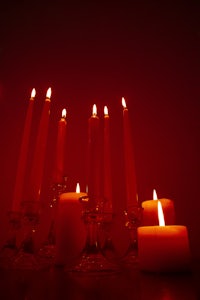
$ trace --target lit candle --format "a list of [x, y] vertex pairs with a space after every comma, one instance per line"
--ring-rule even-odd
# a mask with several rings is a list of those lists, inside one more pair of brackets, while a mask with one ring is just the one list
[[110, 212], [112, 212], [112, 182], [111, 177], [112, 179], [111, 172], [111, 162], [110, 143], [110, 122], [109, 118], [108, 109], [106, 105], [104, 108], [104, 134], [103, 157], [104, 177], [104, 191], [105, 203], [104, 207], [105, 211]]
[[160, 199], [158, 199], [157, 194], [155, 188], [153, 191], [153, 200], [149, 200], [143, 201], [141, 205], [143, 209], [142, 220], [142, 225], [146, 226], [151, 225], [158, 225], [158, 215], [157, 210], [158, 200], [161, 202], [165, 217], [165, 222], [167, 225], [171, 225], [175, 224], [175, 214], [174, 203], [172, 200], [164, 198]]
[[138, 256], [140, 269], [145, 271], [160, 272], [182, 271], [186, 271], [190, 269], [190, 251], [187, 228], [181, 225], [169, 225], [165, 226], [164, 216], [161, 203], [162, 202], [158, 201], [158, 210], [159, 226], [142, 226], [137, 228], [138, 236]]
[[123, 120], [124, 140], [124, 153], [125, 169], [125, 173], [126, 187], [127, 209], [138, 205], [137, 192], [136, 179], [135, 166], [133, 148], [129, 119], [128, 111], [125, 100], [126, 99], [122, 98], [123, 114]]
[[89, 119], [88, 124], [88, 164], [87, 168], [88, 172], [87, 177], [88, 175], [87, 181], [88, 179], [88, 187], [89, 201], [88, 205], [92, 208], [95, 208], [96, 205], [100, 196], [100, 133], [99, 118], [97, 115], [97, 108], [95, 104], [93, 106], [92, 115]]
[[30, 98], [27, 112], [26, 116], [24, 129], [23, 133], [21, 146], [19, 156], [16, 178], [14, 189], [12, 204], [12, 211], [20, 211], [20, 206], [23, 199], [22, 200], [24, 189], [23, 191], [24, 185], [25, 175], [27, 159], [28, 154], [28, 150], [30, 135], [32, 121], [33, 109], [34, 101], [36, 93], [35, 89], [33, 89], [31, 93], [31, 98]]
[[76, 192], [70, 192], [61, 194], [58, 203], [58, 208], [56, 222], [56, 244], [55, 265], [64, 265], [69, 266], [75, 264], [85, 244], [86, 236], [86, 229], [84, 223], [82, 219], [82, 213], [83, 207], [80, 200], [79, 201], [80, 197], [87, 197], [87, 193], [80, 192], [80, 187], [78, 183], [76, 187]]
[[30, 183], [28, 191], [29, 195], [27, 199], [25, 200], [30, 201], [39, 201], [42, 183], [44, 167], [45, 157], [46, 146], [47, 142], [48, 131], [49, 119], [50, 111], [50, 107], [51, 87], [47, 90], [45, 102], [43, 107], [42, 114], [39, 125], [36, 143], [34, 154], [30, 176]]
[[66, 117], [66, 109], [63, 109], [62, 112], [62, 116], [58, 123], [58, 131], [57, 140], [56, 151], [55, 168], [54, 175], [53, 179], [54, 183], [61, 183], [63, 182], [64, 170], [64, 163], [65, 151], [66, 133], [66, 124], [67, 126]]

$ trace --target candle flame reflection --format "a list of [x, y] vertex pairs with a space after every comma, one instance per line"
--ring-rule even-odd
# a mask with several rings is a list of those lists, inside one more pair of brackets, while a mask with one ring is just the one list
[[104, 106], [104, 115], [107, 116], [108, 116], [108, 110], [107, 106]]
[[35, 88], [33, 88], [31, 94], [31, 98], [34, 98], [36, 94], [36, 92]]
[[162, 205], [160, 201], [158, 201], [158, 214], [159, 226], [165, 226], [165, 221], [163, 212]]
[[95, 103], [93, 106], [92, 113], [92, 115], [95, 116], [97, 115], [97, 107]]
[[122, 106], [125, 108], [127, 108], [125, 99], [126, 98], [122, 97]]
[[46, 95], [47, 96], [45, 97], [50, 99], [51, 95], [51, 88], [48, 88]]
[[67, 111], [65, 110], [67, 109], [63, 109], [62, 112], [62, 118], [66, 118]]
[[77, 183], [76, 188], [76, 193], [80, 193], [80, 185], [81, 184]]
[[157, 194], [155, 188], [153, 191], [153, 200], [158, 200]]

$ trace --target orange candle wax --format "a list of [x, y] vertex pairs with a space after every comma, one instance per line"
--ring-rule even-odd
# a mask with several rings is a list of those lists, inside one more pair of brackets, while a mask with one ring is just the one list
[[[189, 270], [190, 266], [190, 250], [189, 243], [188, 234], [186, 226], [178, 225], [169, 225], [165, 226], [165, 223], [161, 224], [160, 222], [160, 226], [144, 226], [138, 227], [137, 231], [138, 235], [138, 253], [139, 265], [140, 269], [144, 271], [157, 272], [168, 272], [185, 271]], [[158, 210], [159, 206], [162, 211], [162, 206], [160, 201], [158, 201]]]
[[86, 193], [82, 193], [78, 192], [70, 192], [61, 194], [59, 200], [58, 204], [58, 208], [56, 222], [56, 244], [55, 265], [61, 265], [70, 266], [76, 263], [76, 261], [84, 247], [86, 238], [86, 229], [84, 223], [82, 219], [82, 212], [83, 208], [79, 198], [87, 195]]

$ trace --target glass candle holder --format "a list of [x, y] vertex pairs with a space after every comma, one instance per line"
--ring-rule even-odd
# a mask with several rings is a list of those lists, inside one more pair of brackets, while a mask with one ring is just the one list
[[13, 268], [16, 269], [22, 269], [35, 270], [40, 268], [39, 265], [39, 261], [38, 263], [35, 247], [35, 235], [37, 227], [39, 223], [39, 211], [40, 203], [37, 201], [26, 201], [22, 203], [22, 224], [21, 228], [23, 237], [21, 244], [15, 257], [13, 261]]
[[139, 205], [137, 206], [133, 206], [124, 211], [125, 221], [125, 227], [128, 229], [130, 241], [129, 242], [129, 246], [125, 254], [121, 260], [121, 263], [127, 265], [125, 266], [132, 265], [130, 266], [137, 265], [138, 261], [138, 249], [137, 230], [138, 226], [140, 226], [142, 218], [142, 213], [143, 209]]
[[51, 220], [49, 229], [46, 240], [40, 248], [38, 252], [38, 255], [40, 259], [41, 265], [42, 263], [44, 267], [49, 267], [53, 265], [54, 264], [55, 254], [55, 245], [56, 241], [55, 226], [56, 217], [59, 198], [61, 194], [66, 192], [67, 183], [66, 185], [67, 178], [65, 175], [63, 178], [63, 182], [61, 183], [54, 183], [52, 186], [51, 190], [52, 194], [50, 204], [49, 202], [49, 207], [51, 211]]
[[0, 252], [0, 266], [5, 269], [13, 267], [12, 266], [13, 260], [17, 252], [18, 247], [17, 242], [17, 234], [21, 226], [21, 213], [16, 211], [10, 211], [8, 214], [9, 221], [9, 225], [8, 236]]

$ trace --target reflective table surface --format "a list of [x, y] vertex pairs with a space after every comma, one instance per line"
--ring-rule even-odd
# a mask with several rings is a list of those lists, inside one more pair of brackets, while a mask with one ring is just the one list
[[136, 268], [129, 268], [108, 274], [104, 273], [96, 273], [92, 274], [84, 273], [74, 273], [66, 272], [61, 268], [53, 268], [49, 270], [42, 271], [0, 270], [0, 299], [5, 300], [43, 300], [54, 300], [61, 299], [86, 300], [94, 299], [103, 300], [120, 299], [124, 300], [128, 299], [141, 300], [145, 299], [164, 300], [196, 300], [200, 299], [200, 271], [199, 264], [195, 264], [191, 271], [192, 272], [182, 273], [158, 274], [152, 273], [145, 273], [140, 271]]

